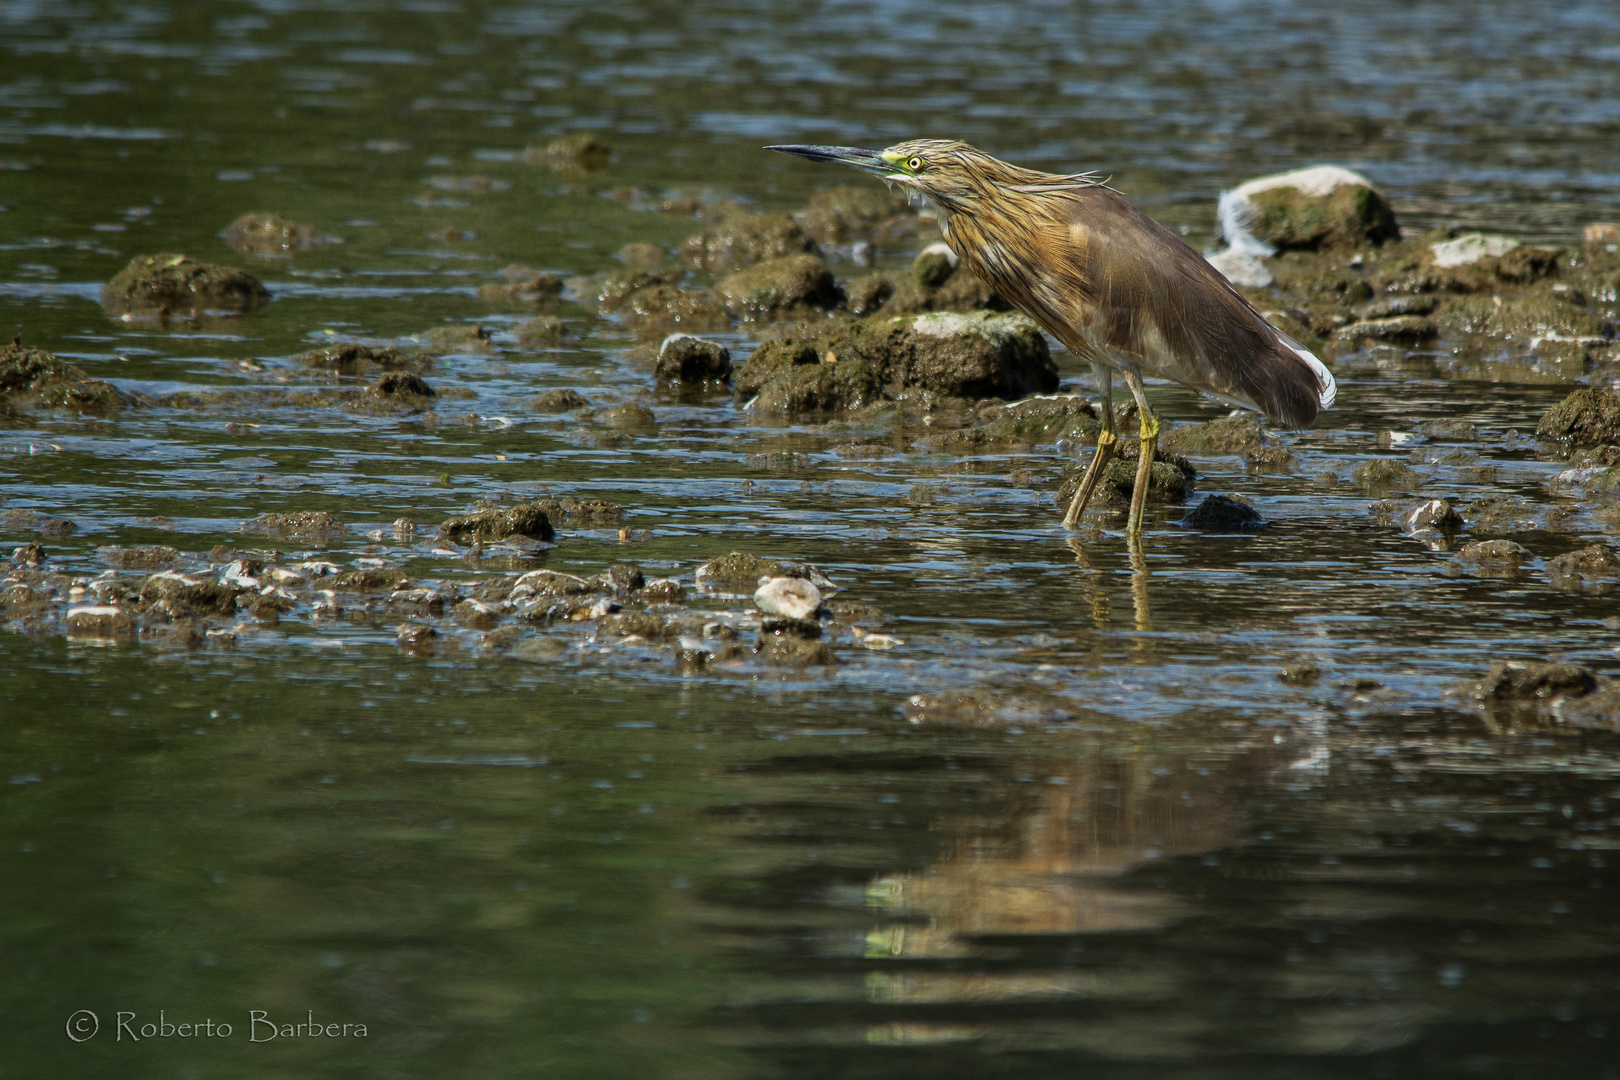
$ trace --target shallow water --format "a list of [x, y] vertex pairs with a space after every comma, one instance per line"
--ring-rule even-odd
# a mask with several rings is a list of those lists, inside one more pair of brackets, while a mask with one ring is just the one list
[[[1051, 501], [1067, 446], [953, 456], [914, 448], [926, 429], [912, 413], [820, 426], [754, 418], [727, 398], [657, 391], [626, 327], [561, 301], [577, 342], [524, 350], [507, 331], [534, 313], [477, 299], [507, 263], [596, 273], [630, 240], [673, 246], [697, 225], [646, 209], [673, 195], [791, 209], [840, 176], [756, 149], [764, 141], [886, 142], [952, 134], [1038, 168], [1094, 168], [1197, 246], [1211, 242], [1215, 193], [1255, 174], [1329, 159], [1364, 171], [1389, 194], [1408, 232], [1453, 224], [1568, 245], [1585, 222], [1620, 217], [1620, 27], [1610, 5], [1232, 5], [546, 5], [421, 4], [0, 4], [0, 329], [155, 400], [189, 389], [256, 393], [205, 407], [147, 406], [108, 420], [36, 412], [0, 427], [0, 505], [69, 517], [73, 536], [0, 535], [8, 549], [41, 539], [55, 567], [95, 575], [105, 546], [267, 547], [239, 524], [262, 513], [324, 508], [352, 529], [334, 542], [277, 540], [288, 560], [381, 558], [425, 582], [470, 581], [507, 569], [437, 549], [430, 526], [484, 496], [567, 494], [624, 504], [626, 527], [564, 528], [544, 566], [589, 575], [620, 559], [677, 578], [732, 548], [815, 563], [850, 601], [879, 608], [891, 649], [835, 638], [836, 667], [798, 671], [745, 662], [684, 674], [670, 650], [548, 630], [508, 655], [454, 628], [428, 656], [396, 647], [397, 612], [356, 601], [341, 619], [298, 613], [197, 651], [0, 630], [5, 1064], [17, 1075], [1190, 1076], [1614, 1076], [1620, 1006], [1611, 860], [1620, 813], [1620, 737], [1491, 717], [1454, 691], [1499, 659], [1566, 659], [1615, 675], [1620, 634], [1612, 595], [1555, 589], [1544, 561], [1613, 534], [1526, 436], [1580, 374], [1512, 347], [1346, 352], [1335, 359], [1340, 402], [1276, 470], [1199, 457], [1199, 491], [1245, 494], [1269, 522], [1252, 536], [1182, 531], [1179, 508], [1151, 508], [1142, 566], [1129, 559], [1114, 515], [1072, 535]], [[289, 361], [330, 339], [399, 342], [449, 321], [494, 329], [498, 353], [446, 357], [426, 377], [460, 393], [424, 417], [368, 417], [287, 397], [339, 385]], [[1523, 496], [1537, 519], [1512, 533], [1537, 559], [1516, 577], [1464, 573], [1452, 552], [1373, 520], [1355, 466], [1389, 456], [1412, 464], [1423, 496]], [[132, 256], [161, 250], [249, 267], [276, 299], [251, 318], [161, 325], [108, 318], [97, 289]], [[279, 210], [343, 241], [272, 261], [237, 255], [215, 234], [247, 210]], [[568, 386], [600, 406], [642, 400], [658, 428], [631, 433], [526, 407], [536, 392]], [[610, 169], [578, 178], [523, 164], [522, 149], [582, 129], [614, 146]], [[368, 1034], [252, 1042], [252, 1009], [278, 1021], [366, 1024]], [[154, 1023], [230, 1022], [231, 1037], [118, 1039], [117, 1013]], [[1375, 433], [1460, 418], [1478, 432], [1380, 449]], [[1223, 415], [1183, 390], [1157, 385], [1149, 393], [1172, 422]], [[63, 1026], [81, 1008], [98, 1014], [99, 1033], [74, 1043]], [[738, 612], [747, 600], [703, 595], [690, 608]], [[1308, 686], [1276, 677], [1301, 662], [1321, 669]], [[878, 264], [904, 266], [916, 244], [896, 244]]]

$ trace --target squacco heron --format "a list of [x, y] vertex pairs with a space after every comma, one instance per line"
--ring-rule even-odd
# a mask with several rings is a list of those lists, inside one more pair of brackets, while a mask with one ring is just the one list
[[1057, 175], [1016, 167], [958, 141], [913, 140], [879, 151], [834, 146], [780, 145], [768, 149], [853, 167], [922, 195], [938, 209], [946, 243], [973, 273], [1092, 367], [1100, 391], [1102, 428], [1096, 450], [1062, 523], [1076, 526], [1117, 443], [1112, 405], [1112, 374], [1120, 372], [1138, 405], [1140, 453], [1127, 522], [1127, 538], [1138, 541], [1160, 425], [1144, 393], [1144, 375], [1171, 380], [1231, 404], [1259, 411], [1280, 425], [1304, 429], [1334, 400], [1337, 385], [1328, 369], [1305, 348], [1269, 323], [1199, 254], [1092, 174]]

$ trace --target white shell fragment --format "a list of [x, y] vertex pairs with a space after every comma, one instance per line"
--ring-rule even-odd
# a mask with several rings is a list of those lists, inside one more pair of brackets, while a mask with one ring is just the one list
[[778, 577], [762, 579], [759, 587], [754, 596], [754, 601], [763, 613], [797, 619], [813, 619], [821, 606], [822, 600], [820, 591], [810, 582], [799, 578]]

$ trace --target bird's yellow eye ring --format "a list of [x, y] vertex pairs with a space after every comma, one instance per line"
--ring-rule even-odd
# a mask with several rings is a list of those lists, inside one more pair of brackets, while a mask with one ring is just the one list
[[914, 155], [905, 163], [909, 171], [916, 172], [921, 171], [924, 167], [925, 163], [923, 159]]

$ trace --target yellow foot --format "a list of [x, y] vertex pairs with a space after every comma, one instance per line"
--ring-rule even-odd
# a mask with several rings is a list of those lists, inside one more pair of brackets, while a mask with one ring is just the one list
[[1145, 413], [1141, 425], [1139, 464], [1133, 486], [1132, 495], [1127, 524], [1127, 538], [1140, 537], [1147, 494], [1151, 479], [1151, 469], [1156, 453], [1159, 428], [1157, 419]]

